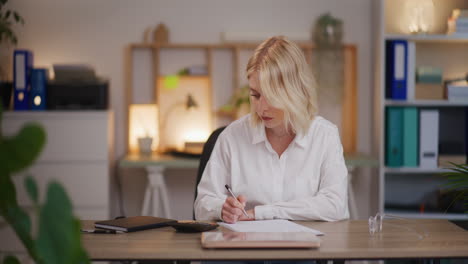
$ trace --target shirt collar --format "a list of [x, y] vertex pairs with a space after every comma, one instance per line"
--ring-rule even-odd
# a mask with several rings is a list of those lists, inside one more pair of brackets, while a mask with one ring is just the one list
[[[261, 124], [254, 126], [251, 123], [252, 139], [252, 144], [256, 144], [261, 142], [265, 142], [267, 141], [264, 124], [262, 122]], [[309, 131], [304, 135], [296, 135], [296, 136], [293, 141], [294, 142], [299, 146], [302, 148], [306, 147], [308, 143], [309, 133], [308, 134]], [[312, 129], [312, 124], [309, 128], [310, 129], [308, 130]]]
[[264, 124], [262, 123], [258, 125], [253, 125], [251, 122], [250, 127], [251, 125], [252, 137], [252, 144], [256, 144], [267, 140], [266, 137]]

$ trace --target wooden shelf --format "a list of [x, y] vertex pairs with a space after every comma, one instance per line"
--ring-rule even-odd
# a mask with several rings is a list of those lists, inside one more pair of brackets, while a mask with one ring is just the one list
[[464, 214], [462, 213], [458, 214], [454, 213], [444, 213], [426, 212], [424, 213], [412, 212], [393, 210], [385, 210], [385, 214], [393, 215], [404, 218], [419, 219], [437, 219], [458, 220], [468, 220], [468, 214]]
[[460, 102], [444, 100], [414, 100], [410, 101], [396, 100], [385, 100], [385, 106], [422, 106], [422, 107], [426, 106], [431, 107], [429, 106], [442, 107], [463, 107], [468, 106], [468, 102]]
[[[160, 75], [160, 53], [165, 50], [170, 49], [194, 49], [198, 49], [205, 52], [205, 59], [208, 75], [211, 79], [213, 73], [212, 69], [213, 65], [212, 59], [214, 50], [229, 50], [232, 54], [232, 81], [233, 93], [240, 87], [239, 72], [241, 68], [240, 62], [241, 56], [241, 51], [252, 51], [261, 43], [249, 42], [238, 43], [131, 43], [127, 45], [125, 55], [125, 99], [127, 107], [133, 102], [132, 86], [133, 72], [132, 74], [133, 60], [133, 51], [140, 49], [149, 49], [151, 52], [153, 68], [152, 73], [155, 80], [155, 91], [153, 101], [158, 103], [157, 93], [158, 89], [157, 80]], [[342, 48], [344, 52], [344, 99], [342, 105], [342, 122], [341, 127], [344, 132], [342, 139], [344, 150], [350, 153], [356, 152], [357, 148], [357, 55], [358, 57], [356, 45], [350, 44], [344, 44]], [[304, 51], [308, 64], [312, 64], [312, 55], [316, 46], [310, 42], [295, 43]], [[214, 111], [218, 117], [234, 118], [234, 114], [222, 113]], [[125, 122], [128, 123], [128, 113], [126, 113]], [[210, 82], [210, 88], [212, 91], [212, 85]], [[126, 136], [128, 142], [127, 131]]]
[[[255, 49], [260, 43], [249, 42], [247, 43], [242, 43], [225, 43], [215, 44], [193, 43], [136, 43], [132, 43], [128, 46], [132, 49], [148, 49], [157, 48], [180, 49], [233, 49], [237, 48], [242, 49]], [[313, 43], [297, 43], [300, 48], [305, 49], [315, 49], [316, 47]], [[355, 45], [345, 44], [342, 46], [346, 49], [356, 49]]]
[[405, 167], [393, 168], [385, 167], [385, 169], [384, 170], [386, 174], [436, 174], [441, 173], [450, 172], [451, 170], [444, 168], [440, 168], [430, 169], [414, 167]]
[[439, 34], [417, 35], [392, 34], [388, 34], [384, 36], [386, 40], [399, 39], [405, 39], [410, 41], [421, 42], [444, 42], [448, 43], [452, 42], [457, 43], [464, 42], [468, 43], [468, 34], [455, 34], [449, 35]]

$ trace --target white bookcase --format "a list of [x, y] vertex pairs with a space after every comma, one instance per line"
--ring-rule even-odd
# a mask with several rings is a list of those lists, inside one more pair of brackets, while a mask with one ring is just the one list
[[[444, 168], [426, 169], [415, 167], [405, 167], [389, 168], [385, 166], [385, 145], [386, 117], [385, 112], [386, 108], [396, 106], [407, 107], [411, 106], [419, 109], [436, 109], [440, 111], [465, 111], [468, 106], [468, 102], [450, 102], [446, 100], [392, 100], [386, 98], [385, 75], [385, 44], [387, 40], [393, 40], [397, 39], [415, 43], [416, 58], [415, 65], [433, 66], [443, 68], [443, 80], [464, 76], [468, 71], [468, 36], [452, 35], [446, 35], [446, 21], [453, 8], [468, 8], [468, 2], [457, 0], [434, 0], [434, 26], [429, 34], [421, 35], [413, 35], [406, 33], [401, 23], [405, 21], [403, 7], [404, 9], [404, 0], [379, 0], [375, 12], [379, 21], [377, 31], [376, 65], [375, 114], [375, 143], [380, 160], [379, 175], [379, 212], [411, 218], [468, 219], [468, 214], [449, 213], [430, 211], [421, 212], [414, 208], [397, 208], [388, 205], [393, 203], [394, 199], [406, 200], [409, 204], [427, 200], [429, 196], [439, 189], [444, 179], [440, 174], [446, 171]], [[454, 127], [450, 129], [458, 129], [461, 127]], [[463, 122], [459, 126], [466, 126]]]
[[[16, 187], [18, 203], [30, 213], [34, 212], [32, 204], [24, 188], [24, 179], [26, 175], [31, 175], [37, 182], [40, 194], [40, 202], [44, 201], [47, 185], [50, 181], [55, 180], [63, 185], [73, 205], [74, 214], [81, 219], [108, 219], [110, 215], [110, 181], [113, 146], [113, 113], [109, 111], [20, 111], [16, 112], [3, 112], [2, 128], [4, 136], [16, 135], [24, 124], [34, 122], [39, 124], [45, 129], [47, 138], [45, 147], [34, 165], [12, 177]], [[10, 228], [1, 228], [0, 233], [0, 251], [7, 252], [16, 252], [20, 254], [25, 251]], [[38, 219], [32, 218], [33, 227]]]

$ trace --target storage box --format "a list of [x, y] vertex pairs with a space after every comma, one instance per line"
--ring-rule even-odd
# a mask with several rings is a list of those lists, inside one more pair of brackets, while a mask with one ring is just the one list
[[417, 83], [415, 89], [415, 99], [443, 100], [444, 99], [444, 92], [443, 85], [441, 84], [421, 83]]

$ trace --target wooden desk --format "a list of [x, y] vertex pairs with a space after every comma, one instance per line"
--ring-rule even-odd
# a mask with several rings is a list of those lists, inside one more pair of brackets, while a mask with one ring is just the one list
[[[91, 259], [96, 260], [295, 260], [318, 259], [346, 259], [350, 260], [379, 259], [424, 258], [436, 259], [443, 258], [468, 258], [468, 232], [446, 220], [410, 220], [405, 222], [403, 227], [391, 224], [402, 224], [401, 220], [385, 220], [382, 234], [369, 235], [367, 221], [357, 219], [357, 221], [323, 222], [296, 222], [325, 232], [325, 236], [321, 237], [322, 242], [320, 249], [303, 249], [299, 250], [289, 249], [280, 250], [258, 249], [231, 249], [227, 250], [213, 249], [202, 249], [200, 241], [200, 233], [190, 234], [177, 233], [170, 227], [149, 230], [132, 233], [112, 234], [82, 234], [83, 244]], [[93, 221], [83, 221], [84, 227], [91, 228], [93, 225]], [[418, 236], [418, 230], [422, 237]], [[426, 235], [421, 231], [425, 230]]]
[[[165, 182], [164, 173], [167, 168], [183, 168], [196, 169], [199, 165], [199, 158], [184, 158], [167, 155], [154, 154], [151, 156], [144, 156], [136, 154], [129, 154], [119, 161], [119, 166], [123, 168], [146, 168], [148, 180], [148, 185], [145, 192], [141, 215], [149, 215], [170, 218], [172, 218], [169, 208], [169, 200], [167, 192], [167, 186]], [[378, 160], [369, 156], [362, 154], [354, 154], [350, 155], [345, 155], [345, 161], [348, 168], [349, 176], [348, 192], [349, 194], [349, 204], [351, 219], [357, 219], [357, 205], [355, 199], [354, 191], [352, 183], [354, 170], [359, 167], [378, 167]]]

